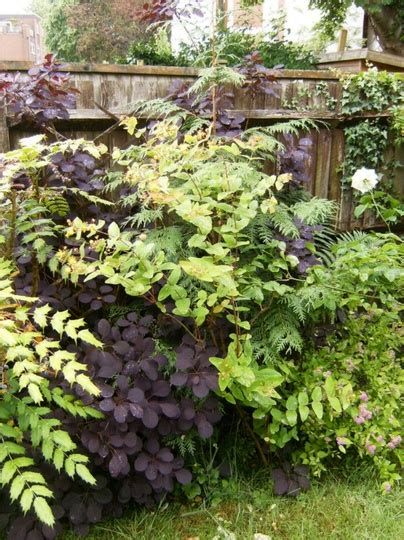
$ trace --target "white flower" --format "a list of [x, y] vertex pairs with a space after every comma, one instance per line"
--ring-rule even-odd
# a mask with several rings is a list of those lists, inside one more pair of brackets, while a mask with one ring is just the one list
[[45, 137], [42, 133], [41, 135], [36, 135], [20, 139], [19, 143], [21, 147], [33, 147], [38, 146], [38, 148], [43, 148], [45, 147], [41, 144], [43, 140], [44, 141]]
[[352, 182], [351, 184], [353, 188], [361, 192], [361, 193], [365, 193], [373, 189], [377, 184], [381, 177], [374, 169], [369, 169], [362, 167], [356, 171], [352, 177]]

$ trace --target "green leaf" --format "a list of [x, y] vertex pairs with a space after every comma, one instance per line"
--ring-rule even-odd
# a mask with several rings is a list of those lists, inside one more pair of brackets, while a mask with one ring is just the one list
[[296, 410], [298, 405], [296, 397], [292, 395], [287, 399], [286, 406], [289, 411], [294, 411]]
[[181, 298], [175, 301], [176, 308], [174, 309], [174, 313], [178, 315], [184, 316], [187, 315], [190, 307], [190, 302], [191, 302], [189, 298]]
[[31, 489], [27, 488], [23, 493], [20, 500], [20, 504], [24, 514], [28, 512], [31, 508], [34, 495]]
[[294, 410], [287, 410], [286, 413], [286, 417], [288, 421], [289, 425], [293, 426], [294, 425], [297, 423], [297, 412]]
[[305, 406], [308, 404], [309, 400], [308, 395], [306, 391], [300, 391], [298, 395], [298, 401], [300, 406]]
[[28, 386], [28, 390], [29, 394], [35, 403], [39, 403], [43, 401], [43, 397], [38, 385], [34, 383], [30, 383]]
[[10, 497], [12, 501], [16, 500], [21, 494], [23, 490], [25, 485], [25, 481], [23, 477], [24, 476], [17, 476], [13, 481], [10, 488]]
[[41, 497], [35, 497], [34, 503], [34, 507], [36, 514], [41, 521], [50, 527], [53, 527], [55, 520], [51, 509], [48, 503], [45, 498]]
[[47, 314], [51, 311], [51, 307], [47, 304], [46, 305], [39, 307], [35, 309], [33, 314], [33, 318], [36, 324], [42, 328], [44, 328], [47, 324]]
[[89, 344], [102, 349], [103, 343], [99, 340], [87, 329], [83, 329], [78, 332], [78, 338], [84, 341]]
[[66, 432], [61, 430], [57, 430], [52, 433], [52, 436], [54, 443], [61, 447], [64, 451], [70, 451], [76, 448], [76, 444], [71, 440], [70, 435]]
[[108, 228], [108, 237], [111, 239], [115, 239], [119, 237], [121, 233], [120, 232], [119, 226], [114, 222], [110, 224]]
[[76, 465], [76, 474], [83, 480], [88, 483], [92, 485], [94, 485], [97, 483], [96, 480], [85, 465], [84, 465], [80, 463]]
[[53, 460], [53, 464], [58, 471], [59, 471], [63, 468], [64, 460], [64, 452], [59, 448], [57, 448], [54, 453]]
[[91, 395], [95, 395], [96, 396], [100, 394], [100, 390], [91, 380], [87, 375], [81, 373], [81, 374], [77, 375], [76, 380], [77, 383], [87, 392]]
[[335, 396], [335, 389], [336, 383], [334, 379], [330, 376], [328, 378], [327, 376], [324, 386], [325, 390], [328, 398], [331, 399], [330, 398]]
[[46, 484], [46, 482], [42, 474], [36, 472], [30, 471], [25, 471], [21, 474], [27, 483]]
[[31, 486], [31, 488], [35, 495], [37, 495], [45, 497], [53, 497], [53, 492], [45, 486], [41, 485], [33, 485], [35, 486]]
[[53, 439], [47, 438], [43, 441], [42, 446], [42, 453], [46, 461], [52, 460], [51, 459], [53, 455], [54, 447]]
[[339, 399], [335, 397], [331, 397], [329, 398], [328, 398], [330, 403], [332, 407], [337, 413], [341, 413], [342, 411], [342, 409], [341, 404]]
[[2, 468], [1, 473], [1, 483], [3, 486], [9, 483], [13, 477], [17, 469], [17, 466], [14, 460], [10, 460], [5, 463]]
[[73, 460], [70, 457], [66, 459], [64, 466], [64, 468], [66, 472], [70, 477], [74, 477], [75, 471], [75, 464]]
[[323, 416], [323, 406], [321, 402], [319, 401], [313, 401], [311, 405], [313, 410], [317, 417], [317, 418], [321, 420]]
[[303, 422], [308, 418], [309, 414], [309, 408], [305, 405], [299, 405], [299, 412], [302, 422]]
[[53, 316], [50, 323], [53, 329], [61, 335], [63, 333], [64, 325], [65, 321], [70, 318], [70, 314], [67, 310], [65, 311], [56, 312]]
[[321, 387], [315, 387], [311, 395], [311, 397], [314, 402], [318, 402], [322, 400], [322, 392]]

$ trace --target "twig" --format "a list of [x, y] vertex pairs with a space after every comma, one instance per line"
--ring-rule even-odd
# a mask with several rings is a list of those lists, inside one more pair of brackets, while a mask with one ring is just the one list
[[242, 410], [238, 404], [236, 404], [236, 407], [239, 413], [243, 423], [245, 427], [253, 439], [262, 462], [266, 468], [269, 464], [259, 440], [251, 427], [248, 422], [246, 418], [246, 413]]

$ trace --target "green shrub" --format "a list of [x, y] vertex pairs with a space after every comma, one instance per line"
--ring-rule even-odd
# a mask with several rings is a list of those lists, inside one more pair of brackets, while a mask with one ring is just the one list
[[[317, 288], [319, 309], [313, 320], [317, 322], [324, 316], [324, 298], [331, 296], [341, 312], [340, 316], [343, 321], [328, 329], [324, 344], [320, 347], [314, 342], [297, 361], [285, 361], [279, 366], [286, 375], [285, 383], [276, 390], [283, 396], [282, 406], [271, 409], [272, 418], [267, 427], [266, 440], [273, 445], [282, 447], [293, 439], [299, 441], [294, 456], [296, 460], [308, 465], [315, 474], [325, 471], [330, 460], [354, 457], [373, 461], [385, 482], [383, 486], [387, 492], [398, 479], [402, 453], [400, 449], [400, 393], [403, 377], [399, 361], [403, 334], [401, 320], [403, 309], [399, 299], [404, 279], [402, 264], [404, 245], [398, 237], [387, 235], [362, 235], [337, 243], [332, 252], [335, 258], [329, 266], [313, 268], [300, 294], [306, 295], [305, 289]], [[257, 421], [257, 429], [265, 429], [266, 423]]]

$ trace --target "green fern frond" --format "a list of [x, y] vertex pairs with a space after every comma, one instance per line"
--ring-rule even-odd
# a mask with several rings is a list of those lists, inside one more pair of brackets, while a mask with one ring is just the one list
[[196, 443], [194, 439], [195, 435], [187, 433], [189, 434], [178, 435], [174, 435], [167, 437], [166, 442], [167, 446], [178, 451], [182, 457], [190, 456], [194, 456], [196, 452]]
[[70, 211], [70, 208], [68, 203], [64, 197], [56, 195], [51, 195], [44, 199], [43, 202], [46, 208], [51, 214], [55, 214], [61, 217], [67, 216]]
[[222, 65], [206, 68], [201, 70], [199, 76], [191, 86], [188, 91], [190, 95], [194, 94], [200, 96], [205, 92], [213, 87], [213, 86], [227, 84], [236, 87], [240, 87], [244, 83], [245, 77], [232, 68]]
[[125, 219], [124, 226], [128, 226], [140, 229], [146, 228], [149, 225], [163, 219], [163, 212], [162, 208], [158, 208], [154, 209], [145, 207], [143, 207], [135, 214]]
[[309, 201], [299, 202], [293, 205], [291, 209], [294, 215], [308, 225], [314, 225], [326, 223], [334, 217], [337, 211], [338, 207], [337, 203], [331, 200], [316, 198], [318, 197], [312, 197]]
[[294, 217], [287, 206], [281, 203], [276, 208], [275, 212], [271, 216], [271, 220], [274, 226], [281, 234], [290, 238], [298, 238], [300, 234], [299, 230], [294, 221]]

